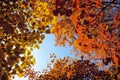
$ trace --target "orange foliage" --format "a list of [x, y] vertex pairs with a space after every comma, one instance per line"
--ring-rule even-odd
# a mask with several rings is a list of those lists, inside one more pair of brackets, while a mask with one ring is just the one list
[[115, 64], [119, 64], [119, 61], [118, 56], [117, 58], [115, 54], [114, 53], [112, 57]]
[[[116, 8], [116, 11], [112, 12], [113, 9], [115, 5], [114, 6], [112, 5], [111, 4], [115, 2], [114, 0], [110, 2], [111, 1], [105, 2], [107, 1], [97, 0], [85, 0], [87, 1], [81, 0], [72, 0], [68, 1], [61, 1], [60, 0], [59, 5], [63, 5], [61, 4], [64, 3], [62, 8], [57, 9], [59, 8], [54, 9], [57, 11], [57, 15], [54, 16], [65, 16], [64, 19], [64, 20], [68, 18], [69, 18], [72, 24], [73, 24], [72, 27], [74, 29], [75, 33], [76, 34], [71, 36], [75, 37], [74, 36], [77, 38], [73, 39], [72, 40], [72, 45], [74, 46], [74, 50], [80, 50], [81, 53], [81, 51], [84, 53], [91, 54], [91, 52], [95, 53], [97, 58], [102, 59], [106, 57], [106, 56], [110, 56], [113, 52], [109, 49], [112, 48], [116, 49], [114, 54], [120, 54], [119, 49], [120, 51], [119, 42], [119, 36], [120, 28], [119, 30], [120, 23], [119, 18], [120, 13], [119, 12], [120, 9], [118, 8]], [[59, 29], [61, 32], [61, 33], [67, 31], [67, 32], [70, 30], [62, 29], [65, 27], [63, 27]], [[67, 14], [70, 12], [66, 13], [67, 11], [67, 9], [71, 9], [72, 13], [71, 11], [69, 15]], [[54, 25], [53, 27], [56, 31], [56, 32], [58, 31], [56, 27], [56, 30]], [[119, 0], [116, 0], [116, 4], [118, 1]], [[69, 5], [66, 4], [69, 3]], [[60, 13], [63, 12], [63, 14]], [[63, 25], [66, 26], [66, 25], [67, 24]], [[69, 33], [72, 34], [74, 33]], [[107, 5], [108, 3], [109, 5]], [[110, 18], [109, 16], [110, 14]], [[58, 34], [60, 34], [59, 32]], [[68, 36], [67, 34], [66, 36]], [[55, 5], [56, 7], [56, 4]], [[65, 11], [62, 11], [63, 10]], [[60, 37], [59, 38], [60, 40]]]

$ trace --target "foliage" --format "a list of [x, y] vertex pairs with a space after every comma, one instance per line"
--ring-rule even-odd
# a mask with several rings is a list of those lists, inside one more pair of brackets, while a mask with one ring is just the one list
[[[35, 64], [35, 59], [31, 52], [34, 48], [39, 48], [39, 44], [41, 44], [43, 39], [45, 38], [45, 34], [47, 34], [51, 33], [55, 35], [55, 39], [56, 45], [65, 46], [66, 42], [69, 46], [73, 46], [73, 50], [77, 56], [81, 56], [82, 57], [85, 53], [85, 56], [89, 59], [102, 59], [104, 64], [107, 65], [112, 62], [114, 64], [115, 64], [111, 70], [112, 74], [110, 72], [106, 77], [103, 75], [99, 77], [105, 78], [103, 79], [109, 78], [108, 76], [113, 76], [115, 77], [109, 77], [111, 78], [119, 77], [120, 74], [117, 70], [119, 69], [120, 61], [120, 1], [118, 0], [9, 0], [1, 0], [0, 3], [0, 63], [0, 79], [4, 79], [9, 80], [12, 76], [17, 74], [20, 78], [21, 77], [25, 74], [23, 74], [24, 69], [28, 66], [31, 66]], [[54, 64], [53, 68], [48, 69], [51, 71], [45, 71], [44, 75], [42, 75], [38, 78], [42, 78], [45, 79], [49, 77], [51, 77], [54, 79], [76, 79], [83, 78], [83, 76], [89, 76], [89, 78], [98, 78], [100, 73], [96, 66], [91, 64], [89, 61], [80, 61], [69, 63], [68, 58], [64, 58], [66, 59], [51, 60]], [[95, 73], [99, 75], [94, 77]], [[113, 72], [114, 68], [117, 71]], [[35, 72], [34, 71], [34, 70], [31, 70], [33, 71], [27, 73]], [[106, 72], [103, 71], [103, 74], [106, 74]], [[79, 74], [83, 75], [81, 76], [77, 75]], [[87, 71], [82, 73], [82, 71], [86, 71], [85, 70]]]
[[[120, 79], [119, 74], [120, 76], [120, 70], [119, 72], [120, 67], [116, 67], [114, 66], [110, 67], [110, 71], [107, 71], [99, 70], [98, 66], [94, 63], [91, 63], [90, 60], [86, 60], [80, 59], [82, 60], [76, 60], [72, 59], [69, 57], [65, 57], [62, 59], [56, 59], [54, 56], [56, 55], [52, 54], [51, 61], [51, 62], [48, 66], [48, 68], [43, 70], [42, 74], [41, 75], [38, 71], [37, 73], [34, 69], [31, 68], [33, 67], [28, 67], [25, 71], [26, 76], [29, 76], [29, 79], [34, 80], [85, 80], [83, 79], [90, 80], [116, 80]], [[53, 68], [52, 66], [53, 64]]]
[[[51, 30], [52, 32], [55, 36], [56, 45], [61, 45], [65, 46], [65, 43], [69, 41], [69, 39], [71, 43], [70, 44], [74, 46], [73, 50], [75, 51], [77, 55], [80, 55], [85, 54], [90, 57], [93, 56], [94, 59], [103, 59], [107, 57], [111, 57], [112, 58], [114, 63], [117, 64], [119, 64], [120, 52], [120, 23], [119, 19], [120, 13], [120, 4], [119, 0], [84, 0], [53, 0], [53, 2], [52, 2], [55, 8], [52, 9], [54, 15], [60, 18], [61, 18], [57, 25], [53, 26]], [[65, 25], [63, 24], [65, 21]], [[69, 26], [68, 24], [69, 22]]]
[[55, 43], [56, 41], [55, 45], [58, 46], [56, 45], [65, 46], [65, 43], [68, 43], [70, 47], [73, 43], [73, 40], [77, 39], [75, 37], [75, 30], [73, 26], [74, 26], [71, 22], [71, 20], [69, 19], [64, 19], [60, 21], [53, 26], [55, 27], [52, 27], [51, 31], [55, 36]]
[[[52, 15], [47, 6], [47, 3], [36, 0], [1, 0], [0, 3], [0, 77], [1, 77], [0, 79], [5, 80], [9, 80], [5, 78], [10, 78], [14, 75], [16, 74], [20, 77], [24, 76], [23, 75], [23, 70], [28, 66], [35, 64], [35, 59], [31, 53], [31, 50], [34, 48], [39, 48], [39, 44], [41, 44], [43, 39], [45, 38], [45, 33], [50, 33], [49, 26], [55, 23], [56, 18]], [[3, 78], [4, 76], [4, 79], [1, 79]]]

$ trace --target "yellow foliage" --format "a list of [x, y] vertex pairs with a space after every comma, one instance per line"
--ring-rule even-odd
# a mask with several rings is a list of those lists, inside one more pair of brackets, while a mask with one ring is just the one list
[[19, 78], [23, 77], [23, 74], [22, 73], [18, 73], [17, 75]]

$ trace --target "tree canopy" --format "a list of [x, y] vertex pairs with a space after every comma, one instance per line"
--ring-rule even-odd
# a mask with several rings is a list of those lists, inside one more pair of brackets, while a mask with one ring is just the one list
[[[106, 70], [99, 70], [98, 66], [94, 63], [89, 60], [84, 60], [84, 58], [81, 58], [81, 60], [77, 60], [73, 59], [68, 56], [69, 57], [64, 57], [62, 60], [61, 58], [59, 59], [56, 58], [55, 54], [51, 54], [51, 61], [48, 65], [46, 69], [44, 69], [42, 73], [38, 72], [37, 72], [31, 67], [27, 67], [24, 73], [26, 77], [27, 76], [28, 76], [30, 80], [58, 80], [56, 79], [61, 80], [116, 80], [120, 79], [120, 70], [119, 72], [120, 67], [116, 67], [114, 66], [110, 67], [109, 72], [108, 70], [104, 71]], [[52, 66], [53, 64], [53, 68]]]
[[41, 44], [45, 36], [44, 34], [46, 33], [50, 33], [49, 26], [50, 25], [54, 24], [56, 19], [55, 18], [48, 9], [47, 7], [47, 3], [38, 1], [30, 0], [31, 1], [25, 0], [27, 1], [21, 0], [2, 0], [4, 1], [0, 1], [0, 63], [0, 72], [1, 78], [5, 76], [3, 75], [6, 75], [6, 77], [10, 77], [15, 74], [19, 74], [17, 75], [21, 77], [23, 76], [23, 69], [24, 69], [28, 66], [35, 64], [35, 59], [31, 53], [31, 50], [34, 48], [39, 48], [39, 44]]
[[[92, 58], [102, 59], [108, 57], [113, 57], [111, 58], [115, 61], [113, 62], [117, 64], [120, 62], [117, 60], [117, 56], [120, 56], [119, 54], [120, 52], [120, 30], [120, 23], [119, 18], [120, 14], [119, 10], [120, 10], [119, 0], [85, 0], [87, 1], [81, 0], [56, 0], [54, 4], [56, 6], [53, 12], [55, 16], [60, 16], [61, 20], [55, 25], [51, 28], [53, 34], [55, 34], [56, 40], [56, 44], [59, 45], [65, 45], [65, 43], [69, 43], [69, 44], [74, 46], [74, 51], [76, 51], [75, 53], [79, 55], [85, 54], [89, 56], [95, 56]], [[56, 30], [60, 29], [59, 30], [59, 31]]]
[[[119, 72], [120, 60], [120, 0], [1, 0], [0, 3], [0, 63], [0, 79], [3, 80], [8, 80], [12, 78], [12, 76], [17, 75], [22, 78], [24, 69], [35, 64], [35, 59], [32, 53], [30, 52], [35, 48], [39, 48], [39, 44], [42, 44], [43, 39], [45, 38], [45, 34], [54, 34], [55, 38], [56, 45], [62, 46], [66, 46], [66, 44], [69, 44], [69, 46], [73, 46], [72, 50], [76, 56], [85, 57], [85, 61], [82, 62], [78, 60], [77, 62], [68, 65], [67, 61], [61, 60], [61, 59], [56, 61], [53, 68], [46, 74], [43, 77], [52, 75], [61, 74], [58, 76], [54, 76], [55, 79], [59, 79], [57, 78], [63, 79], [80, 78], [79, 74], [86, 76], [86, 74], [89, 75], [89, 70], [90, 68], [90, 73], [94, 75], [94, 69], [98, 72], [100, 71], [95, 66], [88, 62], [86, 64], [86, 59], [90, 60], [95, 59], [104, 61], [103, 62], [103, 64], [107, 65], [111, 62], [116, 71], [117, 72], [112, 74], [120, 74]], [[78, 73], [83, 71], [80, 70], [86, 70], [87, 73], [83, 72], [84, 73]], [[71, 74], [75, 71], [78, 71], [74, 73], [76, 74], [76, 76]], [[86, 68], [84, 65], [85, 63], [87, 66]], [[117, 79], [120, 78], [117, 75]], [[62, 64], [64, 66], [59, 66]], [[93, 72], [91, 69], [92, 66]], [[103, 78], [106, 79], [107, 77]], [[72, 67], [70, 66], [73, 65]], [[77, 66], [79, 67], [74, 67]], [[62, 68], [63, 70], [60, 69]], [[107, 73], [110, 74], [112, 73]]]

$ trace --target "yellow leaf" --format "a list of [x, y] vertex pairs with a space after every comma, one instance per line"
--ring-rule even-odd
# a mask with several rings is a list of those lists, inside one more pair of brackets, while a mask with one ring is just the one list
[[26, 66], [25, 62], [24, 64], [23, 62], [20, 67], [22, 69], [24, 69]]
[[18, 73], [17, 75], [19, 78], [23, 77], [23, 74], [22, 73]]
[[45, 37], [44, 35], [41, 35], [41, 36], [42, 41]]
[[68, 72], [67, 75], [68, 79], [70, 79], [71, 73], [72, 72]]
[[36, 63], [36, 59], [34, 57], [33, 61], [34, 65]]
[[120, 73], [117, 75], [118, 79], [120, 79]]
[[107, 24], [106, 29], [107, 31], [109, 26]]
[[0, 37], [3, 36], [3, 30], [0, 29]]

